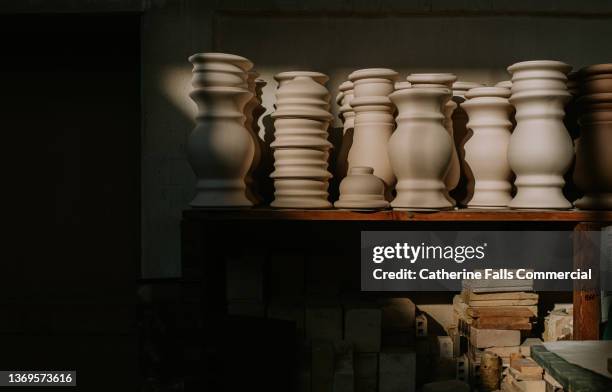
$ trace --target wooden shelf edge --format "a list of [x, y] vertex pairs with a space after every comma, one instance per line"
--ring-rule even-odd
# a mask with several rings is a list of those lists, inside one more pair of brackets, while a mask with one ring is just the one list
[[577, 210], [563, 211], [539, 210], [478, 210], [464, 209], [448, 211], [420, 212], [391, 210], [371, 212], [363, 212], [339, 210], [284, 210], [259, 207], [254, 208], [238, 208], [234, 209], [224, 208], [192, 208], [183, 211], [183, 219], [208, 220], [278, 220], [301, 221], [414, 221], [426, 222], [428, 221], [447, 222], [459, 221], [492, 222], [498, 221], [519, 222], [612, 222], [612, 211], [581, 211]]

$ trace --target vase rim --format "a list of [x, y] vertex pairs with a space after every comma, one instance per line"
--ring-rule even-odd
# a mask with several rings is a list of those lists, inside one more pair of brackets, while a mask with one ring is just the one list
[[381, 78], [388, 79], [393, 81], [397, 79], [399, 75], [396, 71], [386, 68], [366, 68], [353, 71], [349, 76], [349, 81], [353, 82], [359, 79], [376, 78]]
[[207, 52], [203, 53], [197, 53], [192, 55], [187, 59], [194, 64], [209, 61], [225, 62], [237, 65], [246, 72], [251, 69], [254, 65], [250, 60], [244, 57], [238, 55], [225, 53], [215, 52]]
[[324, 85], [330, 78], [325, 74], [320, 72], [314, 71], [308, 71], [298, 70], [296, 71], [287, 71], [281, 72], [275, 75], [274, 74], [274, 79], [278, 82], [290, 80], [300, 76], [305, 77], [310, 77], [318, 83]]
[[465, 93], [466, 98], [471, 99], [481, 97], [489, 97], [510, 98], [511, 92], [509, 89], [501, 87], [476, 87], [478, 88], [473, 88], [467, 91], [466, 95]]
[[485, 85], [481, 83], [464, 81], [456, 81], [452, 84], [452, 88], [455, 90], [468, 90], [474, 88], [481, 87], [485, 87]]
[[571, 70], [572, 66], [563, 62], [555, 60], [529, 60], [515, 63], [507, 67], [507, 71], [513, 75], [516, 71], [530, 70], [537, 69], [552, 69], [557, 70], [567, 75]]
[[412, 73], [405, 78], [414, 85], [415, 84], [442, 84], [450, 86], [457, 80], [457, 75], [450, 73]]
[[412, 84], [410, 82], [406, 81], [398, 81], [400, 82], [396, 82], [394, 86], [395, 90], [398, 90], [410, 88], [412, 87]]

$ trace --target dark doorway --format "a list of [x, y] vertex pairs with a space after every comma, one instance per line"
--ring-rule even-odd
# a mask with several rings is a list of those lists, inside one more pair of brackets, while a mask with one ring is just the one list
[[3, 194], [5, 255], [1, 260], [0, 309], [0, 370], [76, 370], [79, 391], [136, 390], [137, 360], [135, 296], [140, 254], [140, 14], [79, 15], [45, 14], [41, 15], [4, 15], [0, 17], [0, 130], [2, 137]]

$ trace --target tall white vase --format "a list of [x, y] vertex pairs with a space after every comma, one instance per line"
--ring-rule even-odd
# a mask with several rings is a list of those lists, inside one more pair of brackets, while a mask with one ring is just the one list
[[329, 150], [332, 146], [328, 139], [327, 129], [332, 116], [327, 110], [329, 106], [329, 92], [325, 87], [309, 76], [298, 75], [292, 79], [282, 82], [277, 92], [276, 110], [272, 115], [275, 127], [275, 139], [271, 146], [274, 150], [274, 172], [269, 176], [274, 179], [275, 194], [271, 206], [277, 208], [304, 208], [309, 209], [330, 208], [331, 204], [328, 200], [328, 182], [332, 175], [327, 171]]
[[391, 69], [376, 68], [356, 70], [349, 75], [349, 80], [353, 82], [354, 96], [350, 103], [355, 113], [353, 141], [348, 156], [349, 171], [351, 167], [370, 167], [374, 169], [374, 174], [385, 182], [387, 200], [391, 198], [391, 192], [395, 183], [395, 177], [389, 161], [388, 150], [388, 141], [395, 127], [395, 122], [393, 117], [394, 107], [388, 96], [394, 91], [394, 82], [399, 74]]
[[416, 87], [413, 82], [413, 87], [396, 91], [389, 97], [398, 108], [397, 127], [388, 144], [390, 162], [398, 180], [396, 187], [397, 195], [391, 204], [392, 208], [415, 210], [448, 209], [453, 207], [453, 203], [448, 200], [446, 188], [444, 181], [452, 155], [453, 143], [450, 135], [444, 126], [444, 115], [442, 111], [442, 105], [451, 97], [451, 90], [445, 87]]
[[187, 158], [197, 178], [196, 187], [196, 196], [189, 205], [196, 207], [233, 207], [254, 205], [246, 196], [245, 177], [252, 163], [255, 148], [253, 139], [244, 125], [244, 107], [253, 95], [247, 88], [247, 72], [253, 65], [248, 59], [235, 55], [219, 53], [201, 53], [188, 58], [193, 65], [192, 90], [190, 96], [198, 106], [196, 126], [190, 135], [187, 144]]
[[474, 132], [465, 144], [465, 160], [474, 178], [474, 182], [469, 184], [467, 188], [473, 188], [473, 194], [466, 206], [473, 208], [506, 208], [511, 199], [511, 172], [507, 158], [507, 150], [511, 135], [510, 130], [512, 126], [509, 117], [512, 109], [508, 99], [510, 95], [510, 90], [497, 87], [480, 87], [469, 90], [465, 95], [467, 100], [460, 105], [468, 113], [469, 121], [466, 126]]
[[586, 194], [575, 202], [576, 207], [582, 209], [605, 210], [612, 210], [612, 64], [598, 64], [579, 70], [578, 83], [579, 98], [576, 103], [579, 109], [580, 138], [577, 144], [575, 170], [573, 174], [574, 183]]
[[512, 75], [512, 94], [509, 101], [516, 107], [516, 127], [511, 137], [508, 149], [508, 158], [511, 169], [515, 172], [517, 192], [508, 207], [515, 208], [568, 209], [572, 204], [563, 196], [562, 189], [565, 182], [563, 176], [570, 166], [573, 158], [573, 143], [563, 123], [565, 103], [571, 98], [566, 86], [568, 72], [572, 69], [570, 65], [557, 61], [542, 60], [521, 62], [510, 66], [508, 70]]
[[[444, 116], [444, 126], [453, 141], [453, 147], [452, 156], [444, 180], [447, 191], [449, 192], [455, 188], [458, 184], [460, 179], [460, 164], [458, 154], [454, 143], [452, 115], [458, 105], [449, 96], [442, 104], [442, 109]], [[407, 80], [411, 83], [413, 87], [445, 87], [451, 89], [457, 78], [456, 75], [449, 73], [416, 73], [408, 76]], [[447, 194], [447, 198], [454, 204], [454, 200]]]

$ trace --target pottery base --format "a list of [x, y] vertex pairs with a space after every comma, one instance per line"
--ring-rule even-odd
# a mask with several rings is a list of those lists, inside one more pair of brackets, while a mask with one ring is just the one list
[[421, 210], [425, 211], [446, 210], [451, 209], [455, 206], [454, 203], [450, 202], [444, 193], [444, 188], [440, 190], [433, 190], [429, 189], [425, 190], [401, 189], [397, 187], [398, 193], [396, 198], [391, 203], [391, 208], [396, 209], [414, 210], [416, 211]]
[[430, 212], [445, 211], [454, 210], [454, 207], [442, 208], [429, 208], [409, 207], [394, 207], [391, 209], [398, 211], [403, 211], [424, 212]]
[[367, 200], [369, 201], [354, 201], [356, 200], [347, 201], [339, 200], [334, 203], [334, 207], [340, 209], [346, 210], [361, 211], [367, 211], [380, 210], [385, 209], [389, 207], [389, 203], [383, 200], [377, 201]]
[[270, 205], [271, 207], [281, 209], [328, 209], [332, 208], [332, 204], [326, 200], [313, 199], [305, 198], [297, 198], [289, 198], [275, 199]]
[[248, 199], [245, 186], [241, 184], [242, 181], [211, 180], [213, 181], [199, 181], [196, 186], [196, 195], [190, 203], [190, 207], [246, 207], [253, 206], [253, 202]]
[[602, 193], [598, 194], [592, 193], [591, 194], [587, 194], [581, 198], [575, 201], [574, 204], [577, 208], [584, 210], [612, 210], [612, 193]]
[[509, 208], [514, 209], [556, 209], [563, 210], [572, 208], [572, 204], [564, 197], [561, 187], [543, 186], [522, 186], [517, 183], [517, 192], [515, 196], [508, 205]]

